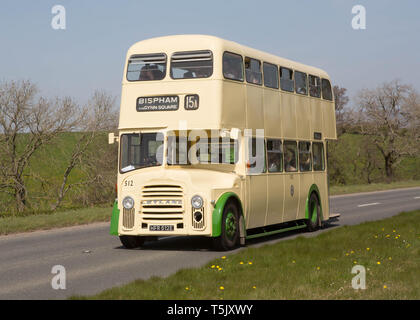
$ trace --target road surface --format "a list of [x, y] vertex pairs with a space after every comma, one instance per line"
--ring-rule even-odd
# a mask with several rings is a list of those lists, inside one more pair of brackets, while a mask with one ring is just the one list
[[[63, 299], [73, 295], [89, 295], [97, 293], [105, 289], [124, 284], [139, 278], [147, 279], [152, 276], [167, 276], [182, 268], [202, 266], [211, 260], [227, 253], [212, 251], [208, 239], [187, 237], [174, 237], [161, 239], [157, 242], [146, 243], [144, 249], [128, 250], [122, 248], [118, 237], [109, 235], [109, 223], [96, 223], [90, 225], [4, 236], [0, 236], [0, 299]], [[395, 190], [330, 197], [331, 212], [341, 213], [341, 217], [336, 226], [358, 224], [365, 221], [377, 220], [392, 216], [400, 212], [420, 209], [420, 187]], [[280, 241], [301, 235], [315, 236], [326, 229], [312, 233], [292, 232], [248, 241], [248, 246], [256, 246]], [[54, 276], [51, 271], [54, 265], [63, 265], [66, 271], [66, 290], [54, 290], [50, 284]], [[236, 252], [242, 248], [228, 253]]]

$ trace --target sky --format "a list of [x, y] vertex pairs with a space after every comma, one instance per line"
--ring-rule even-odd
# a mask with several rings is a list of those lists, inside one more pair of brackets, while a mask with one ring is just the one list
[[[136, 42], [153, 37], [177, 34], [204, 34], [213, 35], [325, 70], [330, 76], [334, 85], [347, 88], [351, 99], [363, 88], [374, 88], [386, 81], [397, 79], [420, 90], [420, 1], [410, 0], [393, 1], [387, 0], [298, 0], [278, 1], [218, 0], [206, 1], [198, 0], [146, 1], [122, 0], [118, 1], [98, 0], [36, 0], [2, 0], [0, 4], [0, 81], [27, 79], [37, 84], [43, 94], [51, 97], [60, 96], [71, 96], [83, 104], [98, 89], [106, 91], [120, 99], [124, 62], [128, 48]], [[366, 10], [366, 28], [357, 30], [352, 29], [352, 7], [361, 4]], [[51, 23], [55, 15], [51, 10], [56, 4], [65, 7], [66, 29], [53, 30]]]

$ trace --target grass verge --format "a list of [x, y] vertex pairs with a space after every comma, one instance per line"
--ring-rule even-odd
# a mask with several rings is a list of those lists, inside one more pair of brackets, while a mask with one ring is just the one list
[[3, 235], [20, 232], [26, 232], [38, 230], [43, 230], [55, 228], [87, 224], [95, 222], [110, 221], [112, 211], [112, 207], [94, 207], [92, 208], [88, 208], [64, 211], [47, 214], [41, 214], [24, 216], [12, 217], [14, 216], [0, 218], [0, 235]]
[[[139, 280], [123, 286], [110, 289], [91, 297], [71, 297], [75, 299], [294, 299], [420, 299], [420, 210], [406, 213], [380, 221], [364, 223], [356, 226], [346, 226], [323, 233], [316, 237], [302, 237], [256, 248], [247, 248], [236, 254], [232, 254], [215, 260], [198, 269], [184, 269], [166, 278], [154, 277], [148, 280]], [[356, 290], [352, 288], [352, 268], [358, 264], [366, 269], [366, 290]]]
[[420, 180], [410, 180], [408, 181], [404, 181], [388, 183], [377, 183], [357, 185], [330, 186], [330, 195], [339, 195], [355, 193], [366, 192], [381, 191], [394, 189], [414, 187], [420, 187]]

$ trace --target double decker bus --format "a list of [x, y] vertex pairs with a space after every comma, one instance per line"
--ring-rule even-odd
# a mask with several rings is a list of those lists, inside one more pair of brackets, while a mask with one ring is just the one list
[[201, 35], [179, 35], [149, 39], [135, 43], [127, 52], [123, 78], [118, 134], [110, 133], [109, 143], [119, 142], [119, 163], [116, 199], [111, 220], [111, 234], [118, 235], [125, 248], [141, 247], [146, 242], [166, 236], [201, 236], [212, 237], [218, 249], [229, 250], [243, 244], [248, 239], [284, 231], [303, 228], [314, 231], [327, 221], [339, 217], [329, 213], [326, 142], [336, 138], [335, 111], [330, 77], [323, 70], [295, 62], [216, 37]]

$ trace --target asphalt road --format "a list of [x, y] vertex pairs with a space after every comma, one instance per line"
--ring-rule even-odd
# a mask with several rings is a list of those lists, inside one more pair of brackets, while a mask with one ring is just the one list
[[[97, 223], [90, 225], [4, 236], [0, 236], [0, 299], [62, 299], [74, 295], [90, 295], [111, 287], [124, 284], [139, 278], [147, 279], [152, 276], [167, 276], [182, 268], [202, 266], [211, 260], [227, 253], [211, 251], [209, 239], [187, 237], [174, 237], [161, 239], [157, 242], [146, 243], [144, 249], [128, 250], [122, 248], [118, 237], [108, 235], [110, 223]], [[380, 192], [330, 197], [331, 212], [341, 213], [340, 221], [331, 226], [352, 225], [371, 220], [376, 220], [392, 216], [400, 212], [420, 209], [420, 188], [412, 188]], [[315, 236], [326, 229], [314, 233], [292, 232], [252, 240], [246, 245], [257, 246], [272, 243], [302, 235], [307, 236]], [[51, 283], [54, 275], [51, 268], [56, 265], [63, 265], [66, 271], [66, 290], [53, 290]]]

